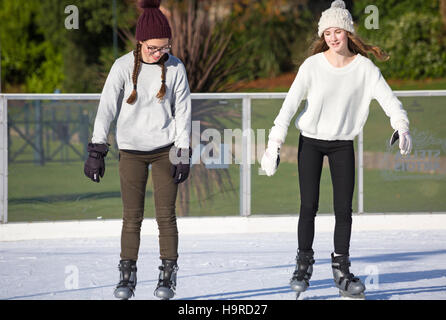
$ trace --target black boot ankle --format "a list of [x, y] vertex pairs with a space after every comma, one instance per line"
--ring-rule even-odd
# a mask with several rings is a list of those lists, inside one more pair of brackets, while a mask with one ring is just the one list
[[176, 280], [178, 268], [177, 261], [173, 260], [163, 259], [160, 267], [159, 265], [159, 270], [160, 270], [158, 283], [154, 293], [157, 297], [165, 300], [170, 299], [175, 295], [176, 285]]
[[136, 288], [137, 280], [136, 271], [137, 273], [136, 261], [132, 260], [121, 260], [118, 266], [120, 273], [120, 280], [115, 290], [114, 295], [117, 298], [126, 300], [134, 296], [134, 292]]

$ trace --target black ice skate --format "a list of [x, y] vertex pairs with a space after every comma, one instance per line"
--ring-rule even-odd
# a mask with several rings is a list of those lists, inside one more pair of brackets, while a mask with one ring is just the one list
[[174, 297], [176, 288], [176, 280], [177, 272], [178, 268], [176, 260], [162, 260], [162, 264], [159, 268], [160, 272], [157, 287], [154, 292], [154, 295], [162, 300], [168, 300]]
[[120, 280], [114, 292], [114, 296], [119, 299], [123, 300], [127, 300], [133, 296], [134, 296], [134, 293], [137, 281], [136, 272], [137, 272], [136, 261], [132, 260], [121, 260], [119, 265], [120, 275]]
[[312, 250], [307, 252], [299, 251], [296, 257], [296, 268], [290, 281], [290, 285], [292, 290], [296, 291], [296, 299], [298, 299], [301, 293], [305, 291], [309, 286], [309, 281], [312, 275], [313, 269], [313, 264], [316, 262], [313, 258], [314, 253]]
[[333, 253], [331, 255], [333, 275], [335, 284], [339, 288], [339, 292], [342, 297], [346, 297], [356, 299], [365, 299], [364, 292], [366, 288], [359, 278], [355, 277], [349, 270], [350, 264], [349, 256], [347, 255], [336, 256], [336, 258]]

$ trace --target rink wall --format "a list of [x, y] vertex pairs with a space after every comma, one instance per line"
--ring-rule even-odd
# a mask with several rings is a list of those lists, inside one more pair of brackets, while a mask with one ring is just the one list
[[[122, 220], [85, 220], [71, 221], [16, 223], [0, 224], [0, 241], [12, 241], [42, 239], [83, 238], [106, 237], [113, 237], [120, 236]], [[181, 217], [177, 219], [178, 227], [180, 234], [185, 234], [260, 233], [271, 232], [275, 233], [286, 232], [297, 232], [298, 215], [289, 216], [257, 216], [243, 217], [239, 216], [227, 217]], [[418, 214], [362, 214], [353, 216], [353, 232], [364, 231], [397, 230], [405, 230], [409, 231], [424, 230], [446, 230], [446, 213]], [[317, 232], [333, 232], [335, 220], [333, 215], [317, 215], [315, 227]], [[147, 218], [143, 222], [141, 235], [158, 235], [156, 220]]]

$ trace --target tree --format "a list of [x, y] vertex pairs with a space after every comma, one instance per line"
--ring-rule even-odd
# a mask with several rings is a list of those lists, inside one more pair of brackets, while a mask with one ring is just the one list
[[440, 1], [408, 0], [379, 0], [374, 3], [379, 9], [379, 30], [367, 29], [363, 21], [367, 16], [363, 10], [370, 4], [365, 0], [354, 1], [354, 8], [355, 16], [359, 17], [357, 28], [358, 33], [371, 43], [379, 46], [390, 55], [390, 60], [386, 62], [375, 61], [385, 76], [390, 77], [408, 79], [421, 79], [429, 77], [444, 77], [446, 73], [446, 46], [443, 25], [440, 13]]
[[440, 0], [440, 5], [439, 7], [440, 11], [440, 15], [441, 15], [444, 28], [446, 31], [446, 0]]
[[[2, 26], [0, 29], [0, 39], [2, 46], [2, 83], [6, 82], [5, 87], [6, 91], [51, 92], [62, 82], [63, 75], [60, 69], [57, 65], [61, 58], [57, 51], [51, 43], [45, 40], [44, 34], [38, 23], [38, 17], [40, 13], [39, 2], [22, 0], [12, 1], [6, 1], [4, 0], [0, 2], [0, 19]], [[38, 81], [43, 78], [47, 81]]]

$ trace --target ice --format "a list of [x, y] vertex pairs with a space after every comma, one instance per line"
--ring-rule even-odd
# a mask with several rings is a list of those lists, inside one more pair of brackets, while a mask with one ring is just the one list
[[[296, 232], [227, 233], [211, 234], [182, 234], [180, 229], [178, 282], [176, 299], [237, 299], [258, 300], [295, 299], [295, 294], [289, 287], [288, 283], [294, 269], [297, 244]], [[26, 299], [65, 300], [114, 299], [113, 290], [119, 278], [118, 269], [120, 246], [120, 233], [113, 237], [75, 238], [44, 240], [0, 241], [0, 299]], [[350, 252], [352, 264], [350, 270], [367, 285], [366, 299], [402, 299], [406, 300], [419, 299], [446, 300], [446, 230], [389, 230], [357, 231], [353, 228]], [[334, 285], [331, 272], [330, 255], [333, 249], [333, 232], [316, 230], [314, 248], [316, 261], [309, 289], [301, 295], [303, 299], [339, 299], [338, 289]], [[138, 282], [135, 299], [141, 300], [156, 299], [153, 295], [158, 275], [159, 256], [157, 235], [142, 235], [138, 264]]]

